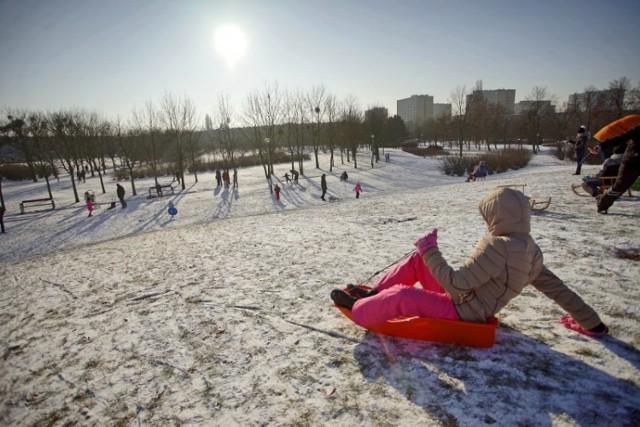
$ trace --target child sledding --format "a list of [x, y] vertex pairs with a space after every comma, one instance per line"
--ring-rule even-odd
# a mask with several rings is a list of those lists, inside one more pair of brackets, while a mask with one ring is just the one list
[[[478, 242], [470, 257], [458, 269], [451, 268], [438, 249], [436, 228], [414, 242], [417, 250], [400, 262], [375, 282], [371, 290], [353, 289], [331, 291], [331, 297], [335, 304], [351, 311], [351, 319], [357, 324], [366, 328], [374, 328], [394, 319], [411, 316], [487, 324], [508, 303], [522, 292], [529, 284], [550, 298], [570, 314], [561, 318], [563, 325], [585, 335], [599, 337], [607, 333], [608, 329], [593, 308], [587, 304], [544, 265], [541, 250], [530, 235], [531, 206], [528, 199], [521, 191], [503, 187], [495, 189], [481, 200], [479, 210], [487, 225], [489, 233]], [[418, 281], [423, 288], [413, 287]]]

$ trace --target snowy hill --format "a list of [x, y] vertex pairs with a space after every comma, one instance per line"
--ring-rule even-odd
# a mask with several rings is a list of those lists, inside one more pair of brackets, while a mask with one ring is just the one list
[[[640, 249], [640, 206], [638, 197], [619, 199], [607, 215], [597, 215], [593, 200], [575, 196], [570, 189], [574, 165], [545, 154], [535, 156], [529, 167], [473, 183], [440, 174], [437, 161], [392, 151], [390, 163], [366, 164], [367, 154], [363, 152], [358, 170], [339, 163], [332, 173], [307, 165], [298, 185], [284, 185], [280, 203], [272, 198], [260, 168], [240, 169], [238, 190], [216, 189], [212, 174], [187, 177], [187, 190], [157, 200], [144, 197], [149, 181], [136, 181], [140, 195], [132, 199], [126, 183], [128, 209], [98, 210], [89, 219], [83, 203], [73, 204], [69, 181], [55, 182], [56, 211], [17, 215], [20, 200], [47, 196], [43, 183], [2, 183], [8, 207], [0, 252], [0, 307], [2, 351], [1, 425], [65, 424], [350, 425], [631, 425], [640, 424], [640, 296], [637, 290], [640, 262], [616, 256], [618, 249]], [[546, 265], [596, 309], [612, 331], [604, 340], [589, 339], [559, 325], [562, 309], [531, 288], [501, 311], [495, 347], [480, 349], [391, 338], [369, 333], [350, 322], [331, 305], [330, 290], [364, 280], [413, 249], [412, 241], [435, 226], [439, 228], [439, 247], [453, 266], [464, 260], [486, 229], [476, 207], [479, 199], [498, 184], [526, 183], [526, 195], [553, 198], [550, 208], [532, 218], [532, 234], [544, 252]], [[107, 182], [108, 194], [102, 195], [95, 177], [78, 188], [95, 191], [100, 202], [110, 202], [115, 193], [115, 182]], [[320, 201], [320, 174], [325, 173], [333, 203]], [[179, 211], [175, 219], [166, 213], [169, 199]], [[352, 188], [360, 180], [364, 191], [356, 201]], [[351, 175], [347, 184], [337, 179], [344, 169]], [[276, 166], [277, 176], [283, 176], [288, 167]], [[584, 174], [597, 172], [597, 166], [586, 166]]]

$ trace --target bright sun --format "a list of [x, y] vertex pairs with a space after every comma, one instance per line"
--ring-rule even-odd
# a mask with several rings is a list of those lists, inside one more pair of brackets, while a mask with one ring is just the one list
[[227, 63], [232, 68], [243, 56], [246, 50], [247, 44], [247, 40], [243, 31], [235, 25], [227, 24], [220, 27], [215, 31], [214, 38], [214, 42], [215, 48]]

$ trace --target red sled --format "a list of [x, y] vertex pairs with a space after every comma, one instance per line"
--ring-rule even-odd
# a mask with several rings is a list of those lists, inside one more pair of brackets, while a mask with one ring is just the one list
[[[495, 343], [495, 333], [499, 323], [497, 317], [490, 317], [486, 323], [472, 322], [413, 316], [389, 320], [381, 324], [366, 329], [379, 334], [428, 341], [457, 344], [467, 346], [487, 348], [492, 347]], [[345, 316], [352, 320], [351, 310], [335, 305]]]

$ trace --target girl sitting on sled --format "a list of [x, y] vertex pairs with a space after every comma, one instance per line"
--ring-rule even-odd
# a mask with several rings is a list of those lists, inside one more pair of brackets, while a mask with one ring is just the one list
[[[380, 324], [394, 318], [409, 316], [417, 316], [476, 322], [483, 322], [500, 311], [509, 301], [519, 295], [529, 283], [569, 313], [561, 318], [561, 322], [567, 327], [589, 336], [600, 337], [608, 332], [608, 328], [600, 319], [598, 314], [544, 265], [541, 250], [530, 235], [531, 210], [528, 199], [521, 192], [508, 188], [497, 188], [480, 201], [479, 210], [488, 227], [489, 234], [480, 240], [469, 258], [457, 269], [450, 267], [439, 251], [437, 244], [437, 228], [426, 234], [414, 243], [418, 250], [403, 260], [374, 283], [373, 289], [367, 291], [357, 287], [350, 287], [348, 292], [336, 289], [331, 294], [332, 300], [338, 305], [352, 310], [352, 320], [365, 328]], [[420, 282], [422, 288], [413, 287], [416, 282]]]

